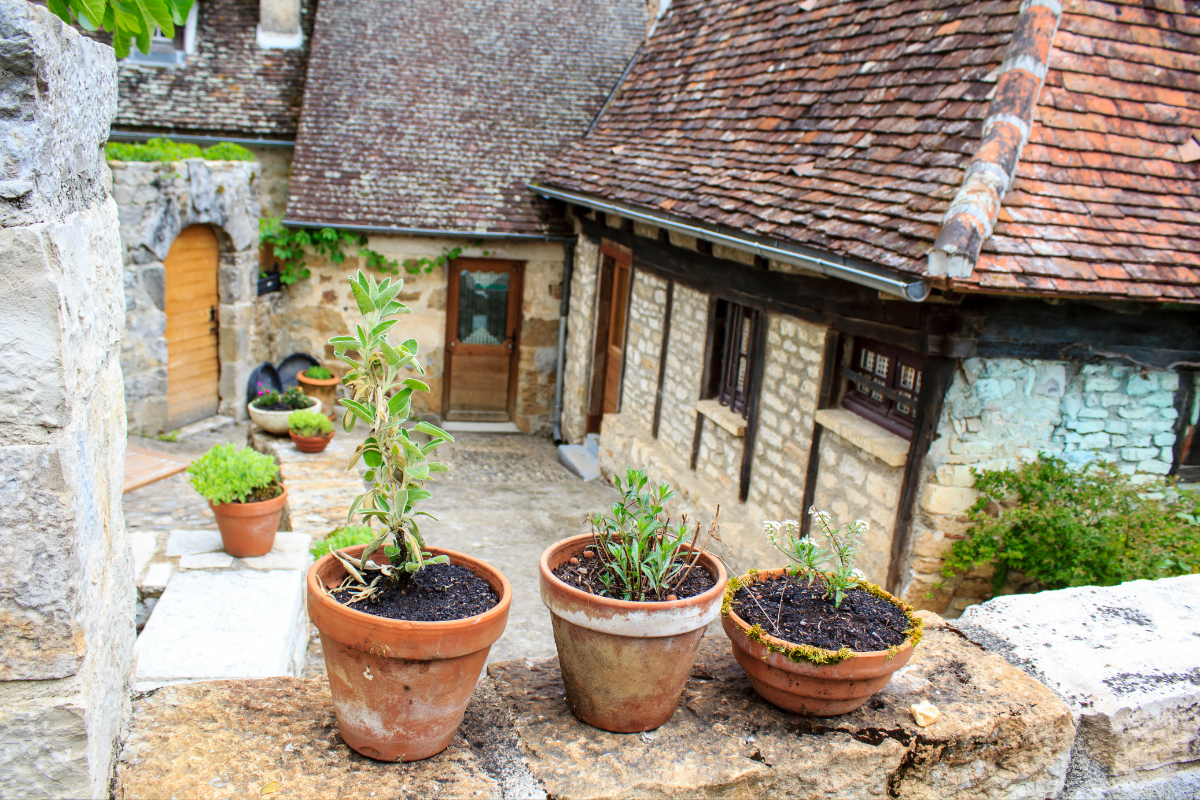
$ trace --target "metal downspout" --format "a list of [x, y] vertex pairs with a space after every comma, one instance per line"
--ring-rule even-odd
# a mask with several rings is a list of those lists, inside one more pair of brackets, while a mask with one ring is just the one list
[[558, 339], [553, 432], [553, 439], [556, 446], [564, 442], [561, 429], [561, 421], [563, 402], [566, 332], [569, 311], [570, 289], [573, 271], [576, 239], [572, 238], [564, 244], [564, 263]]

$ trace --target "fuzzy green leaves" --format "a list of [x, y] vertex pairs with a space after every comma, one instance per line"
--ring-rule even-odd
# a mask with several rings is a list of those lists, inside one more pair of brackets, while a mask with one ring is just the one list
[[202, 456], [191, 463], [186, 471], [195, 490], [215, 505], [233, 502], [245, 502], [250, 494], [270, 486], [278, 480], [279, 468], [272, 457], [247, 448], [237, 448], [232, 442], [215, 446]]
[[103, 28], [113, 34], [113, 46], [119, 59], [129, 56], [131, 43], [135, 42], [142, 53], [149, 53], [152, 36], [157, 28], [168, 38], [175, 36], [175, 26], [185, 24], [194, 0], [48, 0], [47, 7], [68, 25], [74, 22], [73, 17], [85, 21], [91, 29]]

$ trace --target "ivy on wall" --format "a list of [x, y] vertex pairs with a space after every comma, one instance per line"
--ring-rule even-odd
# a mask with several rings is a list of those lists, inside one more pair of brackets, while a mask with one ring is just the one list
[[[429, 273], [461, 255], [465, 247], [481, 247], [484, 241], [478, 240], [465, 245], [444, 248], [440, 255], [433, 257], [409, 258], [402, 262], [388, 258], [382, 254], [367, 247], [368, 238], [360, 233], [329, 227], [315, 229], [283, 227], [281, 218], [265, 218], [260, 221], [260, 245], [270, 246], [279, 265], [281, 283], [291, 285], [312, 275], [305, 262], [305, 251], [308, 247], [334, 264], [341, 264], [346, 260], [347, 250], [355, 248], [365, 267], [381, 272], [399, 275], [401, 268], [410, 275]], [[483, 256], [491, 255], [489, 251], [482, 251]]]

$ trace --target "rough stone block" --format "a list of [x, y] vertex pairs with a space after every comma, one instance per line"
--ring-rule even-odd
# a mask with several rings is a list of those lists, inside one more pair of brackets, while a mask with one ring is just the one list
[[171, 530], [168, 536], [166, 551], [168, 557], [191, 555], [223, 551], [223, 542], [219, 531], [207, 530]]
[[230, 567], [233, 562], [233, 556], [222, 552], [217, 553], [204, 553], [181, 556], [178, 565], [179, 570], [201, 570], [224, 569]]
[[143, 689], [179, 681], [231, 678], [264, 677], [299, 674], [307, 641], [307, 626], [303, 614], [303, 571], [282, 570], [278, 571], [184, 572], [174, 574], [135, 646], [138, 658], [137, 687]]
[[[171, 686], [137, 701], [132, 729], [118, 768], [113, 794], [119, 797], [207, 796], [215, 785], [232, 795], [256, 794], [269, 779], [280, 780], [283, 791], [323, 797], [408, 796], [589, 799], [786, 797], [796, 799], [904, 797], [975, 799], [1054, 796], [1062, 785], [1074, 731], [1067, 707], [1042, 685], [946, 629], [938, 618], [927, 614], [927, 635], [909, 663], [864, 709], [829, 721], [795, 716], [769, 705], [754, 694], [719, 629], [707, 635], [676, 714], [662, 728], [639, 735], [612, 734], [582, 725], [567, 709], [556, 659], [493, 664], [475, 691], [460, 729], [447, 750], [431, 759], [402, 766], [373, 762], [352, 754], [338, 738], [327, 683], [282, 678]], [[932, 700], [942, 714], [931, 726], [918, 727], [908, 708], [920, 699]]]
[[[1079, 793], [1064, 796], [1093, 797], [1120, 796], [1121, 786], [1161, 778], [1164, 773], [1184, 766], [1200, 770], [1200, 732], [1196, 723], [1200, 692], [1200, 574], [1156, 581], [1136, 581], [1113, 587], [1087, 587], [997, 598], [970, 610], [954, 625], [972, 640], [1000, 654], [1054, 690], [1070, 707], [1079, 729], [1071, 772]], [[1183, 797], [1191, 795], [1167, 793], [1160, 797]], [[1106, 794], [1108, 783], [1114, 784], [1113, 795]]]
[[973, 505], [978, 496], [978, 492], [973, 489], [961, 487], [949, 487], [931, 483], [926, 486], [921, 499], [921, 508], [931, 514], [951, 515], [962, 514]]

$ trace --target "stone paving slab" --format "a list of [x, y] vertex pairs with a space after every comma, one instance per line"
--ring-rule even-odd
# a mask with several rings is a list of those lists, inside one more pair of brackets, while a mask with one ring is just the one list
[[293, 570], [259, 571], [245, 570], [217, 572], [207, 571], [179, 572], [172, 576], [134, 648], [138, 659], [136, 688], [141, 691], [174, 682], [230, 678], [300, 675], [307, 638], [303, 590], [304, 572]]
[[[277, 797], [478, 798], [660, 798], [789, 798], [793, 800], [896, 797], [979, 800], [1053, 797], [1061, 787], [1074, 732], [1069, 710], [1048, 689], [997, 657], [975, 647], [927, 613], [927, 635], [908, 666], [863, 710], [833, 719], [800, 718], [770, 706], [753, 693], [724, 636], [708, 636], [673, 720], [652, 733], [614, 735], [581, 725], [567, 710], [556, 660], [506, 662], [490, 666], [473, 696], [462, 725], [446, 752], [411, 765], [374, 762], [352, 752], [340, 741], [326, 681], [283, 678], [214, 682], [167, 687], [135, 701], [130, 734], [119, 757], [113, 796], [123, 798], [258, 796], [268, 781], [280, 781]], [[942, 716], [926, 729], [916, 726], [908, 707], [922, 698], [937, 704]]]
[[[970, 639], [998, 653], [1054, 690], [1069, 706], [1079, 728], [1079, 740], [1072, 766], [1072, 780], [1078, 785], [1070, 797], [1124, 797], [1123, 781], [1161, 781], [1166, 788], [1162, 797], [1200, 797], [1200, 574], [1156, 581], [1136, 581], [1112, 587], [1085, 587], [997, 598], [971, 608], [953, 625]], [[1149, 774], [1159, 769], [1188, 771], [1172, 777]], [[1138, 786], [1134, 795], [1150, 789]]]

